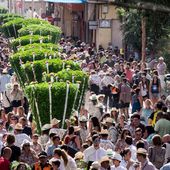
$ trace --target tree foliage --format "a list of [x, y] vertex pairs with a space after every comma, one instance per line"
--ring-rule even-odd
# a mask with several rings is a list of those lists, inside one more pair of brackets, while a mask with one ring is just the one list
[[142, 36], [141, 27], [141, 23], [142, 17], [146, 17], [146, 23], [147, 45], [146, 43], [147, 49], [151, 52], [156, 52], [159, 50], [160, 40], [168, 35], [168, 29], [170, 25], [170, 21], [169, 16], [167, 13], [155, 12], [146, 10], [144, 11], [139, 10], [135, 9], [123, 10], [125, 9], [119, 9], [118, 12], [119, 15], [122, 23], [122, 26], [121, 27], [123, 32], [124, 38], [125, 43], [129, 46], [133, 47], [133, 49], [138, 49], [136, 50], [141, 51], [141, 34]]

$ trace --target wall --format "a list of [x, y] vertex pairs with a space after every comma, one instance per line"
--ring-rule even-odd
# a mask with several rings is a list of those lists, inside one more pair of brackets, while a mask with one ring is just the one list
[[108, 13], [106, 14], [102, 14], [102, 5], [98, 5], [98, 19], [107, 19], [111, 20], [111, 28], [100, 28], [98, 27], [96, 31], [96, 43], [97, 49], [99, 45], [101, 45], [105, 48], [107, 48], [109, 42], [112, 42], [113, 47], [116, 46], [122, 47], [122, 35], [120, 29], [120, 25], [116, 12], [115, 6], [111, 5], [108, 5]]

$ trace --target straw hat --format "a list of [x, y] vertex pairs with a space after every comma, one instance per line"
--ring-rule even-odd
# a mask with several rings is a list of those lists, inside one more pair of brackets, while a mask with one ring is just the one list
[[100, 135], [108, 135], [108, 130], [106, 129], [102, 129], [100, 133]]
[[51, 123], [51, 127], [52, 126], [56, 125], [60, 123], [60, 120], [59, 120], [55, 118], [53, 118], [50, 123]]
[[102, 159], [100, 160], [100, 164], [104, 162], [109, 162], [110, 160], [108, 156], [106, 156], [102, 157]]
[[16, 130], [23, 130], [22, 124], [18, 123], [17, 123], [14, 128]]
[[117, 110], [115, 107], [111, 109], [111, 113], [113, 111], [118, 112], [118, 108]]
[[44, 126], [43, 124], [42, 131], [43, 131], [51, 129], [51, 124], [45, 124]]
[[81, 153], [80, 151], [76, 153], [74, 158], [75, 160], [78, 159], [83, 159], [84, 155], [82, 151]]
[[146, 152], [148, 151], [143, 148], [139, 148], [137, 151], [137, 154], [147, 155], [148, 153]]
[[107, 117], [105, 122], [108, 123], [109, 123], [113, 124], [114, 122], [114, 121], [111, 117]]

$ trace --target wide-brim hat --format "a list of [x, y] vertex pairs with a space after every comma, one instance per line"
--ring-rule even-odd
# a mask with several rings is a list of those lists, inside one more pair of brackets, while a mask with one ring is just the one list
[[110, 162], [110, 160], [108, 156], [105, 156], [101, 158], [100, 163], [100, 164], [104, 162]]
[[122, 156], [120, 154], [116, 153], [115, 154], [113, 157], [110, 158], [113, 160], [117, 160], [121, 162], [122, 160]]
[[118, 112], [118, 109], [114, 107], [114, 108], [111, 109], [111, 113], [113, 111]]
[[81, 153], [80, 151], [76, 153], [74, 158], [75, 160], [78, 159], [83, 159], [84, 155], [82, 151]]
[[51, 124], [46, 124], [42, 126], [42, 131], [43, 131], [51, 129]]
[[14, 128], [16, 130], [23, 130], [22, 124], [18, 123], [17, 123]]
[[137, 154], [147, 155], [148, 154], [146, 149], [142, 148], [140, 148], [137, 150]]
[[111, 117], [107, 117], [105, 121], [106, 123], [110, 123], [113, 124], [114, 122], [114, 121]]
[[51, 126], [56, 125], [60, 123], [60, 120], [59, 120], [55, 118], [53, 118], [50, 123], [51, 123]]
[[97, 95], [95, 94], [93, 94], [88, 98], [93, 101], [96, 100], [97, 100]]
[[108, 135], [108, 130], [106, 129], [102, 129], [100, 133], [98, 134], [103, 135]]

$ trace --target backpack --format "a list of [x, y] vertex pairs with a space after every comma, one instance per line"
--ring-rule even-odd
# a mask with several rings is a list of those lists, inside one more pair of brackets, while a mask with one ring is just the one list
[[149, 159], [156, 167], [156, 168], [160, 169], [162, 167], [165, 160], [165, 148], [162, 148], [162, 147], [158, 149], [155, 147], [150, 147], [149, 150]]

